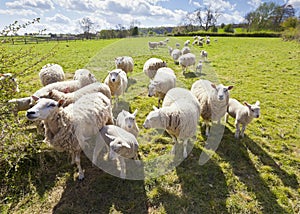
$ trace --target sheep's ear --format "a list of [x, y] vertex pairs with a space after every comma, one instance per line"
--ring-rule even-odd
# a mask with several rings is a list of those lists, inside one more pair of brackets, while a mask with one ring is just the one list
[[115, 141], [116, 137], [112, 135], [110, 135], [106, 133], [105, 136], [109, 138], [109, 139], [113, 141], [114, 139]]
[[212, 83], [211, 86], [215, 89], [217, 89], [216, 85]]
[[60, 107], [64, 104], [65, 100], [62, 100], [62, 99], [58, 101], [58, 107]]
[[30, 97], [35, 101], [38, 101], [39, 99], [39, 97], [33, 95], [33, 96]]
[[135, 109], [134, 113], [133, 114], [135, 117], [137, 115], [138, 109]]
[[260, 101], [256, 101], [255, 105], [260, 106]]
[[153, 105], [153, 110], [155, 111], [159, 109], [157, 107]]
[[245, 102], [244, 101], [244, 105], [248, 107], [249, 109], [251, 106], [249, 103]]
[[122, 141], [122, 144], [121, 145], [125, 147], [130, 149], [131, 148], [130, 143], [129, 145], [126, 141]]
[[230, 90], [235, 86], [228, 86], [227, 89]]

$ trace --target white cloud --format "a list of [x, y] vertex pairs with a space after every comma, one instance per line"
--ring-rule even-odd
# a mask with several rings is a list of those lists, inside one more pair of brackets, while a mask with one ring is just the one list
[[252, 6], [252, 8], [258, 8], [262, 2], [261, 0], [251, 0], [246, 3]]
[[3, 15], [18, 16], [37, 16], [37, 13], [31, 10], [19, 9], [14, 9], [4, 10], [0, 9], [0, 14]]
[[225, 13], [220, 16], [218, 20], [218, 24], [224, 23], [225, 24], [236, 23], [240, 23], [244, 21], [244, 17], [242, 16], [241, 15], [238, 11], [235, 11], [235, 12], [228, 14], [230, 13]]
[[55, 14], [55, 16], [46, 18], [46, 21], [54, 23], [65, 24], [69, 24], [71, 22], [70, 18], [67, 17], [61, 14]]
[[295, 8], [300, 8], [300, 0], [289, 0], [288, 3], [289, 4], [290, 4]]
[[203, 4], [208, 7], [210, 6], [213, 10], [214, 9], [221, 11], [229, 10], [233, 11], [236, 7], [236, 4], [232, 4], [228, 1], [220, 0], [203, 0]]
[[46, 10], [54, 9], [54, 5], [52, 1], [50, 0], [22, 0], [18, 1], [6, 2], [5, 4], [8, 8], [17, 9], [30, 8], [34, 8]]

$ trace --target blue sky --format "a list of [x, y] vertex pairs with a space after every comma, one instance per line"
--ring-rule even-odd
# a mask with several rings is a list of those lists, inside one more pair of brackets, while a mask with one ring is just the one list
[[[119, 24], [128, 27], [133, 20], [139, 22], [141, 27], [168, 26], [175, 26], [182, 22], [182, 18], [189, 12], [206, 5], [210, 5], [220, 9], [222, 13], [218, 23], [237, 23], [242, 22], [246, 13], [258, 7], [261, 2], [269, 2], [269, 0], [177, 0], [1, 0], [0, 7], [0, 29], [16, 20], [22, 23], [37, 17], [41, 18], [40, 23], [33, 25], [20, 33], [38, 32], [40, 30], [46, 28], [46, 33], [77, 33], [81, 32], [79, 25], [79, 21], [84, 17], [89, 17], [95, 24], [95, 30], [115, 28]], [[300, 9], [300, 0], [272, 0], [279, 4], [283, 4], [287, 1], [295, 7], [298, 12]]]

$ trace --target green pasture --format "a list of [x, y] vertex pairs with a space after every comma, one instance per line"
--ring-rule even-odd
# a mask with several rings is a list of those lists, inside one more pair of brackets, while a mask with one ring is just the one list
[[[108, 174], [94, 166], [88, 158], [82, 155], [82, 166], [85, 170], [85, 180], [81, 182], [76, 180], [76, 167], [70, 164], [70, 158], [67, 153], [58, 153], [43, 143], [41, 135], [37, 134], [33, 124], [24, 119], [24, 112], [19, 113], [20, 123], [25, 124], [28, 129], [21, 130], [13, 136], [28, 135], [35, 146], [21, 162], [16, 174], [0, 171], [1, 178], [6, 181], [0, 184], [0, 213], [170, 213], [266, 213], [300, 213], [300, 207], [300, 95], [300, 44], [295, 42], [284, 42], [278, 38], [247, 38], [211, 37], [211, 44], [203, 47], [191, 47], [192, 52], [200, 59], [200, 50], [205, 49], [208, 53], [208, 61], [204, 63], [202, 74], [196, 73], [192, 67], [184, 75], [179, 65], [175, 64], [169, 55], [167, 46], [154, 50], [149, 50], [147, 41], [161, 41], [163, 37], [136, 38], [88, 41], [53, 42], [35, 45], [19, 45], [3, 44], [8, 55], [31, 48], [35, 55], [34, 59], [25, 56], [15, 67], [6, 68], [6, 72], [17, 73], [21, 92], [16, 97], [28, 96], [41, 87], [38, 75], [40, 68], [47, 63], [58, 63], [63, 67], [68, 79], [72, 79], [75, 69], [86, 68], [92, 71], [99, 81], [103, 81], [108, 71], [114, 69], [114, 58], [123, 55], [131, 56], [135, 62], [134, 72], [129, 75], [129, 86], [118, 107], [113, 109], [115, 116], [122, 108], [132, 111], [138, 109], [137, 121], [140, 128], [138, 140], [140, 144], [139, 154], [144, 162], [150, 162], [160, 156], [168, 154], [172, 147], [171, 138], [161, 130], [144, 130], [142, 125], [147, 115], [157, 103], [157, 98], [148, 98], [147, 93], [148, 79], [141, 69], [148, 58], [155, 57], [163, 59], [176, 73], [178, 86], [190, 89], [192, 83], [200, 78], [227, 85], [233, 85], [231, 97], [254, 104], [257, 99], [261, 102], [261, 117], [252, 121], [246, 129], [245, 138], [238, 140], [234, 138], [234, 120], [230, 118], [216, 152], [209, 151], [205, 148], [207, 139], [199, 123], [197, 135], [189, 144], [190, 151], [188, 158], [165, 174], [152, 178], [148, 177], [144, 180], [123, 180]], [[194, 40], [190, 37], [171, 37], [168, 46], [175, 47], [175, 43], [183, 44], [186, 39]], [[204, 165], [199, 165], [199, 158], [202, 152], [208, 152], [212, 158]], [[32, 66], [31, 62], [46, 56], [46, 60]], [[1, 145], [3, 155], [14, 145], [5, 146]], [[22, 74], [20, 71], [29, 66], [29, 70]]]

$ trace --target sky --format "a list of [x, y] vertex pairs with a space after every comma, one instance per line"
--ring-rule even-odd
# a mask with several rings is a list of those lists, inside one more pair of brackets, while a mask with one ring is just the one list
[[[239, 23], [243, 21], [243, 17], [250, 11], [254, 10], [263, 2], [270, 2], [270, 0], [198, 0], [106, 0], [0, 0], [0, 31], [6, 26], [16, 21], [23, 23], [38, 17], [40, 18], [40, 22], [30, 26], [24, 30], [20, 31], [19, 34], [35, 32], [46, 29], [45, 33], [81, 33], [79, 22], [85, 17], [89, 17], [95, 24], [93, 29], [98, 31], [104, 29], [115, 29], [118, 24], [128, 28], [133, 21], [138, 23], [138, 27], [175, 26], [181, 23], [186, 14], [196, 9], [210, 5], [219, 9], [222, 14], [218, 19], [218, 23]], [[280, 5], [287, 2], [293, 5], [296, 11], [300, 12], [300, 0], [271, 0]]]

